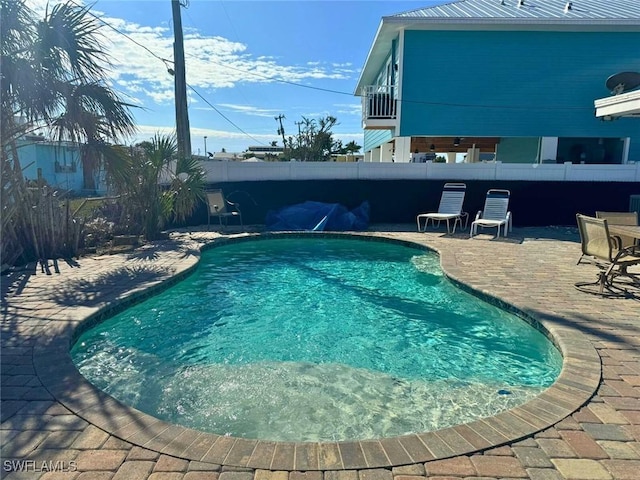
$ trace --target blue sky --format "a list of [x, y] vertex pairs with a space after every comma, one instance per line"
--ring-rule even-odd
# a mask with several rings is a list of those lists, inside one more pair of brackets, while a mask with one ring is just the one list
[[[296, 124], [304, 117], [315, 118], [330, 115], [337, 117], [339, 124], [334, 129], [334, 136], [346, 142], [353, 140], [363, 145], [360, 101], [353, 94], [359, 75], [380, 22], [380, 17], [427, 6], [431, 1], [244, 1], [190, 0], [187, 8], [181, 8], [185, 47], [192, 148], [192, 152], [204, 154], [204, 136], [207, 136], [207, 151], [217, 152], [224, 148], [229, 152], [242, 152], [250, 145], [268, 145], [272, 140], [282, 144], [275, 117], [281, 114], [285, 116], [283, 123], [287, 135], [297, 132]], [[174, 129], [173, 78], [167, 72], [167, 64], [158, 58], [172, 60], [173, 25], [170, 0], [96, 0], [90, 10], [116, 30], [106, 26], [102, 29], [105, 45], [112, 57], [111, 82], [126, 100], [138, 106], [134, 111], [139, 133], [131, 142], [148, 139], [156, 132], [169, 133]], [[28, 0], [30, 7], [43, 9], [46, 0]]]

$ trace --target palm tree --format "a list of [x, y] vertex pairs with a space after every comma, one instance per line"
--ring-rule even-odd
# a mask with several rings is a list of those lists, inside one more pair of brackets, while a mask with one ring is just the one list
[[[34, 255], [38, 258], [56, 254], [54, 246], [48, 244], [38, 235], [37, 220], [32, 211], [33, 201], [24, 183], [15, 140], [26, 133], [42, 127], [51, 129], [59, 140], [68, 140], [84, 144], [82, 156], [87, 177], [93, 177], [92, 172], [105, 157], [98, 153], [108, 150], [107, 143], [134, 132], [133, 119], [126, 104], [107, 86], [105, 68], [108, 64], [108, 58], [100, 45], [99, 25], [89, 13], [88, 7], [82, 7], [70, 2], [47, 8], [44, 19], [38, 21], [23, 0], [0, 0], [0, 19], [4, 29], [0, 38], [2, 61], [2, 74], [0, 78], [1, 118], [1, 160], [3, 204], [10, 206], [3, 212], [2, 221], [3, 232], [2, 247], [3, 261], [20, 256], [20, 249], [24, 246], [25, 256]], [[49, 242], [60, 235], [44, 235]]]
[[350, 141], [345, 145], [344, 149], [347, 154], [353, 155], [358, 152], [359, 152], [362, 147], [355, 142], [356, 141]]
[[[197, 161], [191, 158], [178, 158], [177, 140], [175, 135], [155, 134], [151, 141], [141, 142], [130, 149], [128, 175], [114, 178], [113, 182], [118, 192], [124, 199], [123, 205], [132, 221], [132, 228], [136, 229], [149, 240], [158, 239], [163, 226], [169, 221], [184, 222], [193, 212], [199, 200], [204, 199], [204, 174]], [[165, 187], [160, 185], [166, 183]]]

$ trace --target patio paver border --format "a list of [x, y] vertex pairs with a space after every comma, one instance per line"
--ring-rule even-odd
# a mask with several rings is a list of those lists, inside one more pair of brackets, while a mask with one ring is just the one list
[[[384, 233], [373, 232], [354, 235], [359, 238], [398, 243], [438, 251], [445, 274], [458, 284], [493, 301], [517, 311], [529, 321], [539, 325], [559, 349], [563, 357], [563, 367], [556, 383], [529, 402], [491, 417], [436, 431], [375, 440], [332, 442], [281, 442], [245, 439], [206, 433], [171, 424], [123, 404], [94, 386], [81, 375], [71, 360], [70, 349], [79, 332], [124, 308], [166, 288], [190, 273], [197, 267], [200, 255], [185, 263], [171, 277], [139, 288], [92, 315], [68, 320], [74, 329], [64, 328], [57, 322], [46, 327], [47, 334], [34, 348], [33, 361], [36, 373], [47, 390], [61, 403], [78, 416], [114, 436], [138, 446], [185, 459], [231, 466], [275, 470], [345, 470], [397, 466], [448, 458], [489, 449], [528, 437], [557, 423], [580, 408], [592, 397], [599, 385], [601, 374], [600, 357], [591, 342], [578, 331], [557, 325], [518, 309], [505, 300], [477, 290], [456, 277], [447, 254], [425, 243], [399, 239]], [[200, 250], [232, 242], [287, 235], [355, 236], [352, 234], [286, 233], [282, 234], [252, 234], [220, 239], [200, 245]]]

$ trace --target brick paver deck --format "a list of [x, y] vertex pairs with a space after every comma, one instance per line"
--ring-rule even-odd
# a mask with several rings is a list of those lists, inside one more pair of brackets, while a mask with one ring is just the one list
[[375, 441], [301, 444], [244, 440], [201, 433], [163, 422], [124, 406], [93, 387], [80, 376], [70, 360], [69, 349], [75, 330], [84, 320], [98, 321], [105, 309], [127, 305], [195, 268], [201, 244], [227, 238], [215, 232], [176, 233], [167, 241], [127, 254], [85, 258], [50, 265], [48, 273], [25, 268], [2, 278], [1, 422], [2, 476], [8, 479], [97, 479], [342, 480], [501, 479], [528, 478], [534, 480], [577, 479], [640, 479], [640, 300], [631, 298], [604, 298], [579, 292], [572, 284], [594, 278], [596, 267], [576, 264], [580, 248], [574, 233], [566, 229], [517, 229], [507, 240], [485, 235], [470, 240], [466, 234], [444, 235], [442, 230], [416, 234], [410, 226], [376, 226], [368, 235], [418, 243], [439, 251], [443, 268], [453, 280], [515, 308], [542, 323], [564, 355], [564, 368], [556, 384], [532, 402], [497, 416], [450, 429]]

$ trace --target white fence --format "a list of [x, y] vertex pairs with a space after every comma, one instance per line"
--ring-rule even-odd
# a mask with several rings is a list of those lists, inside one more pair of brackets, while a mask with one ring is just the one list
[[351, 163], [333, 162], [267, 162], [261, 163], [224, 161], [220, 162], [206, 161], [201, 163], [206, 173], [207, 183], [249, 181], [284, 180], [372, 180], [405, 179], [421, 180], [432, 179], [461, 180], [503, 180], [548, 181], [640, 182], [640, 162], [636, 163], [617, 165], [593, 164], [507, 164], [499, 162], [446, 164], [442, 163], [383, 163], [355, 162]]

